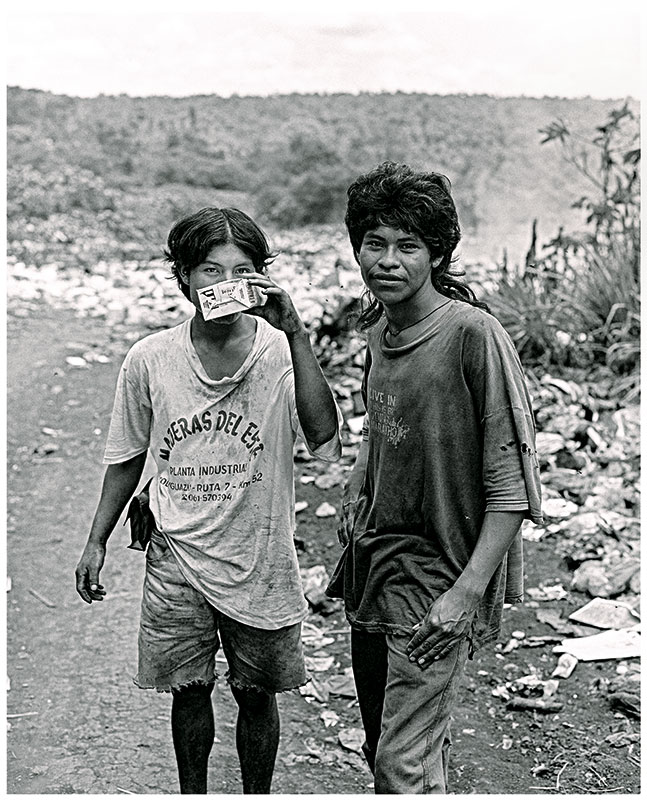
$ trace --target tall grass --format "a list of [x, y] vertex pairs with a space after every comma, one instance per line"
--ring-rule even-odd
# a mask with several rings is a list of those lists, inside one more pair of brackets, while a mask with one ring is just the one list
[[534, 238], [525, 263], [504, 271], [496, 289], [486, 298], [491, 309], [511, 335], [525, 363], [547, 369], [573, 366], [594, 368], [605, 365], [619, 377], [614, 391], [627, 402], [638, 399], [640, 380], [640, 197], [639, 170], [640, 158], [638, 121], [626, 105], [611, 113], [589, 141], [571, 133], [562, 121], [555, 122], [545, 129], [543, 143], [559, 141], [564, 157], [589, 179], [593, 194], [581, 197], [574, 205], [586, 213], [584, 230], [566, 234], [561, 230], [550, 242], [538, 249]]

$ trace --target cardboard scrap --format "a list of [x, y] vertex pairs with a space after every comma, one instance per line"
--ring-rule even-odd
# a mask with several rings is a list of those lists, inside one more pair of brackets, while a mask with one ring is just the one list
[[639, 626], [617, 630], [607, 630], [595, 635], [573, 639], [565, 639], [553, 649], [553, 653], [569, 653], [581, 661], [620, 659], [640, 657], [640, 635]]
[[639, 622], [640, 617], [627, 603], [596, 597], [584, 606], [569, 615], [570, 620], [603, 629], [618, 629], [629, 628]]

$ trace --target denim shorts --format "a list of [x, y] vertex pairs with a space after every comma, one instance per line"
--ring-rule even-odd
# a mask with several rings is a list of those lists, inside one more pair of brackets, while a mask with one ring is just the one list
[[451, 715], [471, 645], [466, 637], [445, 655], [424, 670], [410, 661], [406, 652], [409, 636], [371, 633], [353, 627], [352, 634], [352, 664], [366, 740], [363, 749], [375, 777], [375, 794], [407, 794], [446, 793], [449, 752], [451, 744]]
[[296, 688], [306, 682], [300, 623], [275, 630], [259, 629], [234, 620], [211, 606], [202, 594], [186, 581], [163, 535], [154, 530], [146, 554], [146, 565], [138, 642], [138, 672], [133, 682], [141, 688], [153, 688], [163, 693], [192, 684], [210, 684], [218, 677], [215, 668], [216, 655], [221, 645], [228, 665], [226, 677], [229, 683], [237, 687], [274, 693]]

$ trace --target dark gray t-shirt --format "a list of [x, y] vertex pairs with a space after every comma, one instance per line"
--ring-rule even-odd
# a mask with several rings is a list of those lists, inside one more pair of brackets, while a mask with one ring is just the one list
[[[495, 317], [462, 301], [452, 301], [439, 310], [416, 340], [400, 348], [386, 345], [384, 320], [369, 335], [363, 390], [368, 420], [368, 465], [356, 506], [352, 537], [328, 587], [331, 596], [344, 596], [348, 621], [362, 629], [395, 633], [411, 633], [412, 626], [421, 621], [434, 599], [454, 583], [471, 557], [486, 511], [523, 511], [536, 522], [541, 522], [539, 470], [535, 450], [535, 430], [529, 397], [520, 361], [510, 338]], [[497, 570], [479, 608], [474, 634], [475, 645], [492, 638], [497, 634], [503, 602], [520, 601], [522, 594], [521, 534]]]

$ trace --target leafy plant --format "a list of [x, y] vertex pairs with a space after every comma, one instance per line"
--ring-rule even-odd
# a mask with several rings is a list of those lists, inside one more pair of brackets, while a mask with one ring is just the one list
[[572, 206], [585, 211], [585, 231], [565, 234], [561, 228], [557, 235], [538, 251], [535, 234], [524, 266], [506, 272], [497, 289], [487, 300], [518, 346], [522, 359], [544, 365], [568, 365], [605, 364], [622, 377], [617, 391], [632, 400], [637, 396], [639, 381], [640, 323], [640, 157], [638, 120], [626, 103], [622, 108], [611, 111], [605, 123], [597, 128], [590, 142], [572, 133], [563, 121], [554, 122], [540, 132], [544, 134], [543, 143], [559, 141], [566, 160], [585, 176], [593, 188], [593, 193], [579, 198]]

